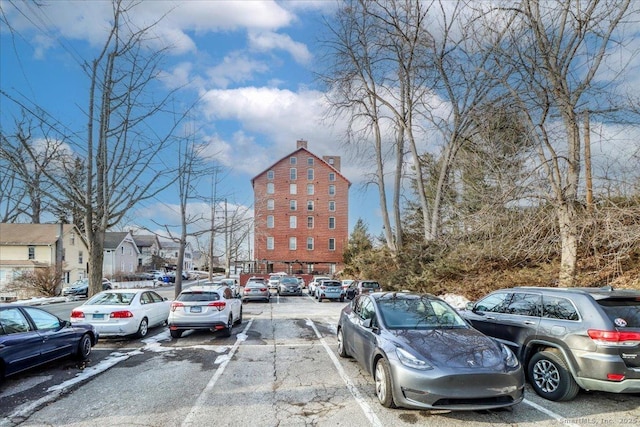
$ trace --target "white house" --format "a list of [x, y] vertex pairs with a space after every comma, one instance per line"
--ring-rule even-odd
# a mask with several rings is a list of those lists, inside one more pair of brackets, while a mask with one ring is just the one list
[[105, 232], [103, 270], [103, 276], [108, 277], [113, 277], [122, 274], [132, 274], [136, 272], [140, 253], [133, 237], [130, 232]]

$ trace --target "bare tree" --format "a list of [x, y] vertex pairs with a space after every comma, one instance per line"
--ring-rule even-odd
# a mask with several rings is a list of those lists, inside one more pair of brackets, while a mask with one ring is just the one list
[[[104, 232], [119, 222], [130, 209], [140, 202], [153, 197], [169, 185], [175, 176], [169, 165], [159, 165], [163, 152], [172, 142], [171, 137], [190, 108], [177, 113], [170, 103], [175, 92], [156, 87], [163, 57], [168, 47], [158, 49], [151, 47], [152, 32], [157, 22], [139, 28], [129, 16], [139, 3], [119, 0], [113, 0], [111, 25], [99, 54], [92, 60], [81, 63], [89, 79], [88, 108], [84, 113], [87, 119], [86, 137], [79, 141], [70, 137], [65, 142], [83, 158], [84, 181], [72, 181], [78, 174], [78, 165], [74, 156], [54, 171], [42, 162], [29, 144], [21, 144], [35, 165], [58, 189], [62, 197], [80, 207], [84, 218], [84, 230], [89, 247], [89, 268], [90, 294], [101, 291], [104, 239]], [[38, 116], [37, 109], [23, 105], [33, 116]], [[167, 110], [175, 112], [167, 118]], [[60, 179], [61, 172], [68, 179]]]
[[[594, 83], [603, 62], [612, 49], [616, 32], [622, 21], [635, 12], [630, 9], [631, 1], [571, 1], [543, 2], [536, 0], [522, 0], [518, 3], [506, 2], [500, 10], [508, 34], [495, 61], [509, 73], [503, 83], [519, 106], [528, 125], [528, 132], [537, 142], [539, 159], [550, 189], [549, 200], [555, 208], [562, 248], [559, 282], [561, 286], [573, 286], [575, 281], [579, 235], [579, 180], [581, 165], [581, 141], [579, 127], [580, 117], [585, 109], [601, 110], [604, 106], [589, 106], [589, 100], [597, 99], [598, 85]], [[488, 13], [488, 27], [496, 28], [496, 8]]]

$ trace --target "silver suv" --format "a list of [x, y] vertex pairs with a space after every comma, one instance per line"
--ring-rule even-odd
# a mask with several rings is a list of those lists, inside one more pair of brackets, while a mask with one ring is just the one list
[[172, 338], [180, 338], [185, 330], [201, 330], [222, 331], [222, 336], [230, 337], [233, 325], [242, 323], [242, 304], [239, 296], [234, 296], [232, 291], [228, 286], [223, 285], [219, 286], [193, 286], [182, 291], [171, 305], [169, 316], [167, 321]]
[[615, 290], [610, 287], [598, 288], [555, 288], [521, 287], [495, 291], [477, 302], [468, 304], [461, 314], [478, 330], [501, 341], [511, 348], [527, 369], [528, 379], [537, 394], [549, 400], [560, 401], [573, 399], [581, 389], [621, 393], [640, 393], [640, 292], [628, 290]]

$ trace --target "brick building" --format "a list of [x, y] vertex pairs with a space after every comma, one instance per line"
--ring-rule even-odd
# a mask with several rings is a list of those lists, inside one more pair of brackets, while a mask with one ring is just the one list
[[316, 274], [333, 274], [343, 268], [343, 252], [348, 240], [348, 194], [350, 183], [340, 172], [340, 156], [318, 157], [307, 149], [307, 141], [299, 140], [295, 151], [282, 158], [252, 179], [255, 211], [254, 240], [254, 257], [257, 271]]

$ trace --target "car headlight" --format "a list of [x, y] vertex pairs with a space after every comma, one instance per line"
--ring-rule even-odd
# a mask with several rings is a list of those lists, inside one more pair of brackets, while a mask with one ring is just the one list
[[501, 343], [502, 352], [505, 362], [508, 367], [510, 367], [514, 368], [518, 366], [519, 362], [517, 358], [513, 352], [505, 345]]
[[429, 370], [434, 368], [423, 360], [417, 358], [410, 353], [405, 350], [401, 348], [397, 347], [396, 350], [396, 354], [401, 363], [406, 366], [410, 368], [422, 370]]

